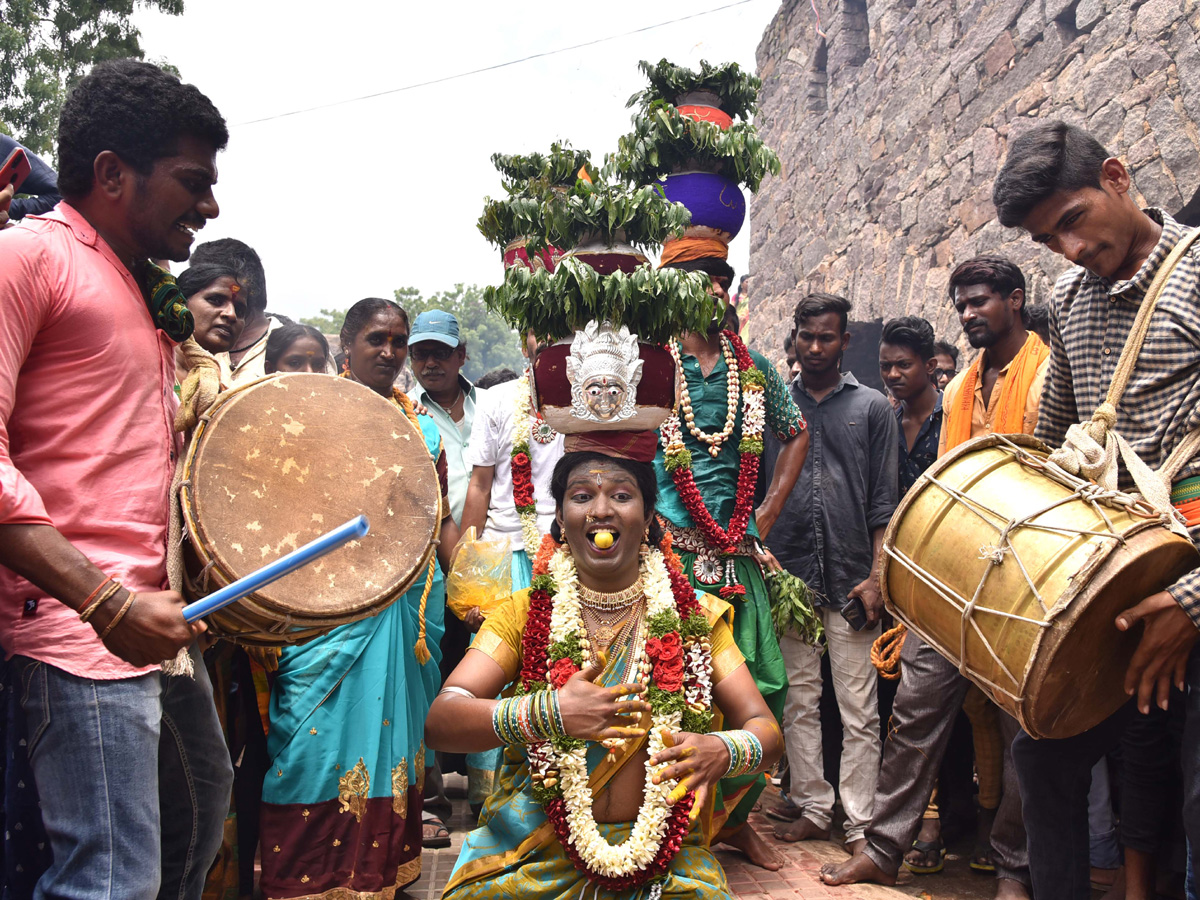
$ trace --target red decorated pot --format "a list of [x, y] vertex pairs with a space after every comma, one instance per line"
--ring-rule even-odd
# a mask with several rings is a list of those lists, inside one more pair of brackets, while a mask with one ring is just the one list
[[732, 119], [728, 114], [716, 107], [690, 104], [677, 106], [678, 111], [681, 115], [697, 121], [708, 122], [716, 125], [722, 130], [728, 130], [732, 124]]
[[676, 368], [671, 353], [662, 346], [639, 341], [625, 329], [614, 331], [606, 324], [591, 323], [571, 340], [561, 341], [539, 352], [534, 367], [534, 400], [547, 423], [563, 434], [588, 432], [652, 430], [658, 428], [675, 407], [677, 399]]
[[514, 265], [519, 265], [532, 271], [541, 268], [553, 273], [557, 264], [564, 254], [556, 247], [550, 246], [536, 252], [531, 259], [526, 247], [528, 241], [528, 237], [521, 237], [511, 242], [503, 249], [503, 263], [506, 271]]
[[631, 245], [623, 241], [623, 233], [619, 231], [614, 235], [614, 240], [611, 244], [599, 237], [586, 237], [572, 250], [564, 254], [564, 258], [571, 257], [589, 265], [600, 275], [607, 275], [619, 271], [629, 274], [639, 266], [648, 263], [647, 257]]

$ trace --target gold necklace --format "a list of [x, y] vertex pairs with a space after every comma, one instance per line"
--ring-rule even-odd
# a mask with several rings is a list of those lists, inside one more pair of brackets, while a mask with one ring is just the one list
[[582, 584], [578, 584], [578, 593], [580, 602], [583, 607], [598, 611], [605, 611], [609, 612], [624, 609], [640, 598], [644, 590], [642, 578], [640, 574], [633, 584], [621, 591], [614, 593], [606, 593], [593, 590]]
[[582, 610], [585, 620], [585, 629], [595, 640], [601, 649], [607, 649], [629, 621], [631, 614], [636, 612], [640, 607], [640, 600], [614, 614], [608, 616], [594, 609], [583, 606]]

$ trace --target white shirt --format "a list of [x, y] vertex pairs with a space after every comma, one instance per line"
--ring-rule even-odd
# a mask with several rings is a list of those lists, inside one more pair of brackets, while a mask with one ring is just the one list
[[[469, 445], [468, 458], [472, 466], [492, 466], [494, 471], [487, 521], [482, 539], [495, 539], [508, 535], [513, 551], [525, 549], [519, 517], [514, 504], [511, 465], [515, 405], [521, 381], [516, 380], [490, 388], [479, 397]], [[531, 464], [539, 532], [548, 533], [554, 517], [555, 506], [550, 487], [554, 466], [564, 453], [562, 435], [557, 435], [552, 442], [544, 445], [530, 438]]]

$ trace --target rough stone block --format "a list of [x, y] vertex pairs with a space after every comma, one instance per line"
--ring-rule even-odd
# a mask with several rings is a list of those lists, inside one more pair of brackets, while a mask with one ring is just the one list
[[1183, 19], [1185, 13], [1184, 0], [1149, 0], [1138, 10], [1134, 23], [1134, 29], [1138, 38], [1145, 40], [1156, 38], [1178, 21]]
[[1150, 125], [1163, 162], [1177, 184], [1194, 185], [1200, 182], [1200, 155], [1177, 112], [1170, 97], [1162, 96], [1147, 109], [1147, 120]]
[[1132, 172], [1134, 187], [1144, 198], [1143, 202], [1148, 205], [1158, 206], [1171, 210], [1177, 210], [1183, 205], [1183, 201], [1174, 182], [1160, 160], [1154, 160]]
[[1088, 75], [1082, 89], [1084, 106], [1087, 113], [1091, 114], [1110, 101], [1114, 97], [1133, 86], [1134, 78], [1130, 65], [1123, 51], [1115, 51], [1112, 56], [1093, 68]]
[[983, 60], [985, 72], [992, 78], [1007, 68], [1009, 63], [1016, 56], [1016, 47], [1010, 33], [1006, 31], [1002, 33], [984, 55]]
[[1015, 28], [1015, 39], [1019, 49], [1027, 46], [1040, 38], [1046, 26], [1046, 18], [1041, 3], [1033, 2], [1028, 4], [1018, 17]]
[[1080, 0], [1075, 10], [1075, 26], [1078, 31], [1083, 32], [1090, 31], [1100, 20], [1106, 11], [1104, 0]]
[[1118, 102], [1112, 102], [1107, 104], [1088, 119], [1088, 130], [1098, 140], [1107, 146], [1114, 146], [1115, 142], [1126, 119], [1126, 111]]

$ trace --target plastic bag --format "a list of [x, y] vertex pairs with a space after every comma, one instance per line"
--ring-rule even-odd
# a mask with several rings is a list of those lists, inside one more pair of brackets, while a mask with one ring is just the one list
[[464, 619], [471, 609], [478, 607], [485, 618], [512, 594], [512, 557], [510, 541], [506, 538], [495, 540], [474, 540], [474, 529], [470, 528], [464, 535], [456, 552], [452, 568], [446, 580], [447, 605], [450, 611], [460, 619]]

